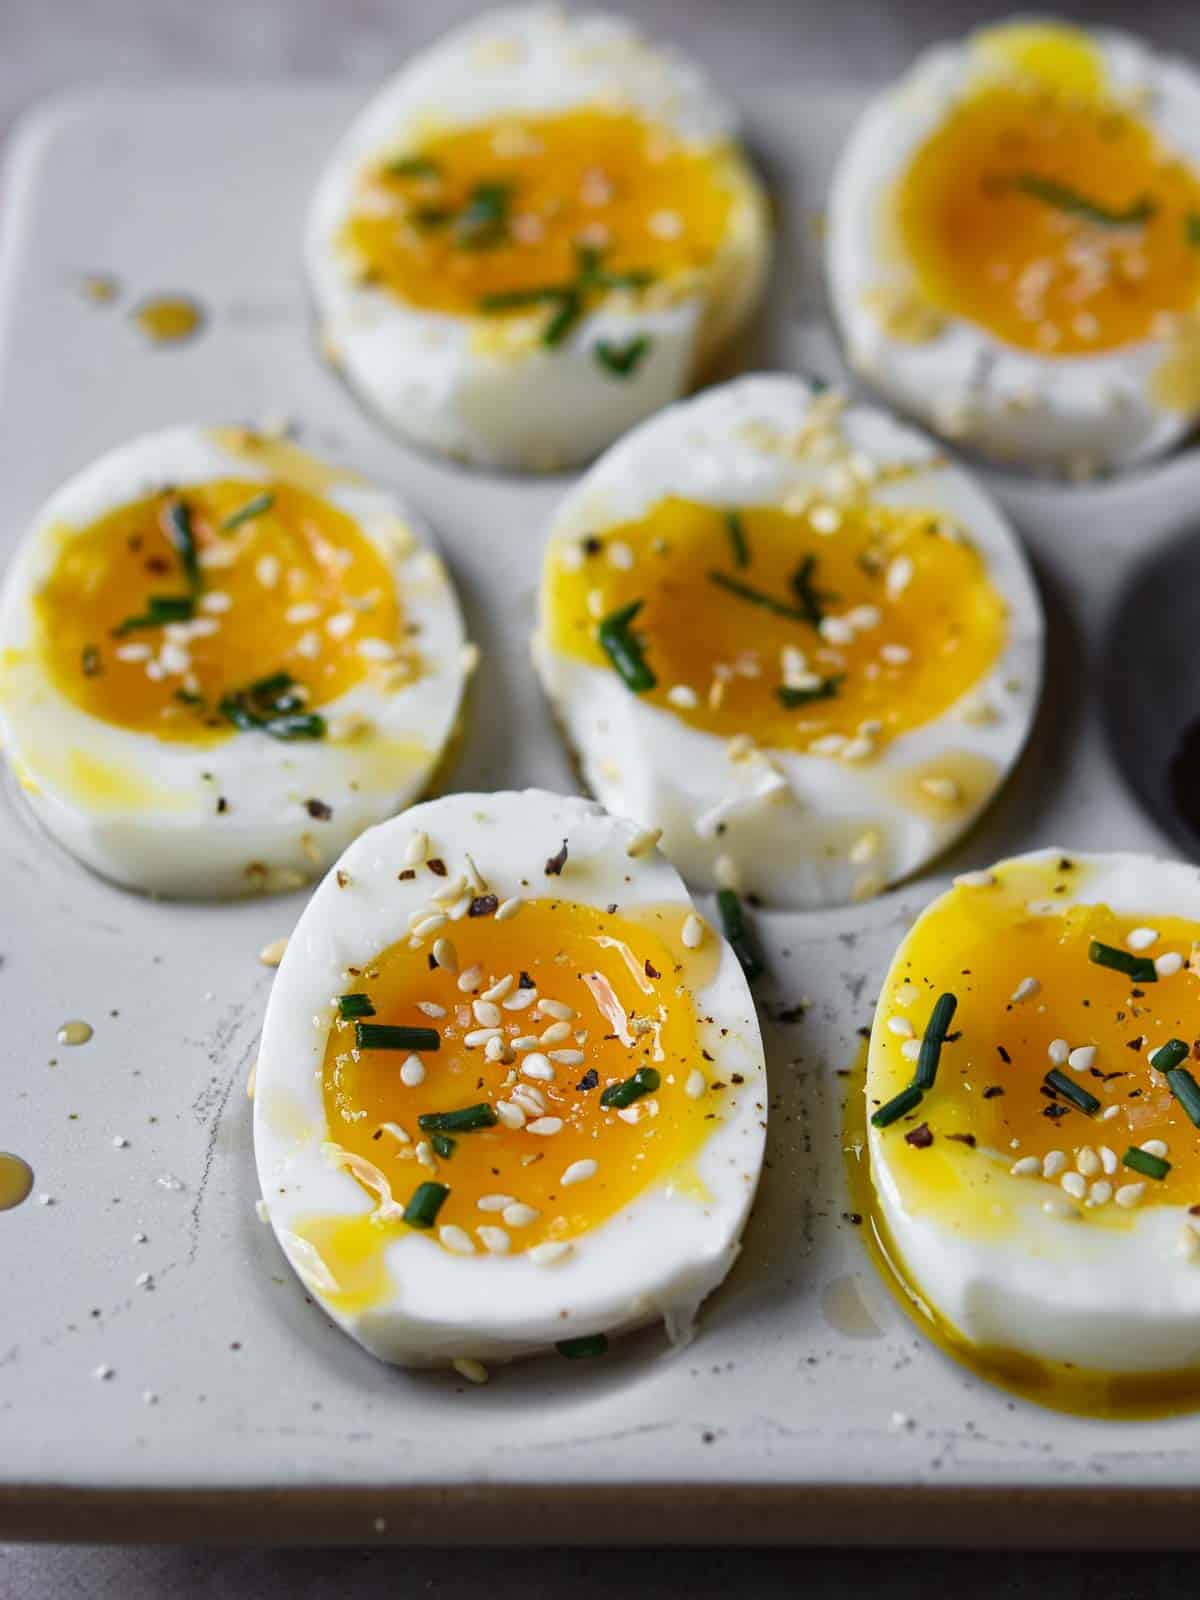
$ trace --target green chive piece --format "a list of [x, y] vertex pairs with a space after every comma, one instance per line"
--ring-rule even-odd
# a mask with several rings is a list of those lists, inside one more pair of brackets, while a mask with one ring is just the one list
[[1054, 208], [1103, 226], [1129, 226], [1145, 224], [1157, 211], [1156, 203], [1147, 195], [1143, 195], [1125, 208], [1111, 208], [1058, 181], [1031, 173], [1017, 175], [1015, 185], [1022, 193]]
[[922, 1040], [913, 1081], [915, 1087], [925, 1090], [932, 1088], [936, 1078], [942, 1048], [957, 1006], [957, 996], [950, 991], [940, 995], [934, 1006]]
[[81, 650], [80, 667], [82, 674], [86, 677], [98, 676], [102, 670], [101, 656], [98, 649], [95, 645], [87, 645]]
[[750, 553], [743, 520], [739, 512], [735, 510], [728, 510], [725, 515], [725, 526], [732, 548], [734, 563], [738, 568], [746, 568], [750, 563]]
[[500, 244], [506, 238], [512, 185], [492, 182], [476, 184], [455, 223], [456, 238], [461, 247], [469, 249], [487, 249]]
[[1166, 1071], [1168, 1087], [1194, 1125], [1200, 1128], [1200, 1086], [1188, 1068], [1176, 1067]]
[[923, 1091], [914, 1084], [910, 1084], [872, 1114], [871, 1121], [873, 1126], [882, 1129], [897, 1121], [919, 1105], [923, 1098]]
[[780, 600], [733, 577], [717, 570], [710, 570], [707, 575], [710, 581], [742, 599], [771, 611], [776, 614], [799, 622], [812, 623], [809, 611]]
[[623, 379], [631, 377], [652, 346], [649, 336], [640, 335], [622, 344], [601, 340], [593, 346], [593, 356], [597, 363], [615, 376]]
[[183, 500], [172, 500], [166, 509], [164, 520], [167, 534], [178, 555], [192, 593], [198, 592], [202, 585], [201, 576], [190, 507]]
[[569, 332], [581, 315], [583, 309], [582, 298], [576, 290], [568, 290], [560, 296], [559, 308], [547, 324], [542, 336], [542, 344], [547, 347], [554, 347], [563, 342]]
[[570, 1360], [594, 1357], [605, 1354], [610, 1346], [606, 1334], [600, 1333], [566, 1340], [558, 1341], [555, 1347], [559, 1354]]
[[825, 616], [823, 601], [824, 597], [814, 586], [812, 581], [818, 559], [812, 555], [807, 555], [790, 582], [804, 614], [804, 619], [815, 628], [819, 627]]
[[1165, 1178], [1171, 1169], [1171, 1162], [1136, 1147], [1129, 1147], [1122, 1158], [1123, 1165], [1146, 1177], [1160, 1181]]
[[1122, 973], [1137, 982], [1157, 982], [1157, 973], [1152, 959], [1136, 956], [1122, 949], [1092, 939], [1089, 946], [1089, 961]]
[[1160, 1072], [1165, 1074], [1178, 1067], [1190, 1056], [1190, 1049], [1187, 1043], [1177, 1038], [1172, 1038], [1149, 1058], [1151, 1067]]
[[442, 1133], [433, 1133], [431, 1143], [434, 1152], [440, 1159], [449, 1159], [453, 1156], [457, 1142], [454, 1138]]
[[743, 907], [736, 893], [731, 889], [721, 889], [717, 896], [718, 909], [724, 935], [734, 952], [748, 981], [753, 982], [765, 969], [754, 938], [745, 919]]
[[355, 1042], [358, 1049], [406, 1050], [412, 1052], [436, 1052], [440, 1047], [440, 1036], [436, 1030], [431, 1028], [357, 1022], [355, 1029]]
[[804, 688], [785, 685], [779, 686], [776, 690], [777, 697], [786, 708], [793, 709], [815, 702], [835, 697], [845, 678], [846, 674], [838, 674], [821, 680], [816, 684]]
[[432, 1227], [441, 1208], [450, 1192], [446, 1185], [435, 1182], [424, 1182], [417, 1187], [407, 1204], [403, 1213], [403, 1220], [411, 1227], [426, 1229]]
[[478, 302], [480, 310], [487, 312], [499, 312], [512, 309], [524, 309], [546, 304], [557, 304], [572, 292], [571, 285], [547, 285], [508, 291], [498, 291], [482, 296]]
[[640, 598], [606, 616], [599, 622], [597, 633], [598, 641], [615, 669], [628, 688], [635, 693], [642, 693], [654, 688], [658, 682], [656, 676], [647, 663], [642, 645], [630, 630], [630, 626], [641, 610], [644, 603]]
[[498, 1120], [495, 1110], [490, 1103], [483, 1102], [453, 1111], [426, 1113], [418, 1116], [418, 1125], [423, 1131], [464, 1133], [494, 1126]]
[[1200, 213], [1194, 212], [1188, 212], [1185, 218], [1185, 237], [1188, 244], [1193, 247], [1200, 247]]
[[170, 622], [190, 620], [194, 616], [195, 604], [192, 595], [173, 596], [161, 595], [149, 597], [146, 613], [126, 618], [112, 630], [114, 637], [121, 637], [130, 632], [142, 629], [162, 626]]
[[229, 514], [219, 525], [222, 532], [232, 531], [247, 521], [264, 514], [274, 505], [275, 495], [269, 490], [255, 496]]
[[654, 1067], [644, 1067], [639, 1069], [629, 1078], [606, 1088], [601, 1096], [600, 1103], [603, 1109], [624, 1109], [647, 1094], [657, 1091], [660, 1086], [661, 1078], [659, 1072]]
[[438, 177], [441, 173], [441, 167], [430, 158], [419, 155], [399, 158], [389, 162], [383, 170], [387, 176], [400, 178], [415, 177]]
[[349, 1020], [374, 1016], [375, 1009], [369, 997], [363, 993], [351, 993], [338, 996], [338, 1003], [339, 1013], [342, 1020]]
[[1099, 1099], [1058, 1069], [1051, 1069], [1044, 1077], [1044, 1083], [1063, 1098], [1088, 1115], [1093, 1115], [1100, 1109], [1101, 1103]]
[[279, 672], [255, 681], [246, 687], [223, 696], [217, 707], [219, 714], [243, 730], [257, 730], [282, 741], [320, 739], [327, 732], [324, 717], [304, 710], [304, 696], [289, 673]]

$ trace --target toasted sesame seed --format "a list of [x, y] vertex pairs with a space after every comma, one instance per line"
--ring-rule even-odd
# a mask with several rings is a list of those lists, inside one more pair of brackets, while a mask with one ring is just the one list
[[698, 1069], [692, 1069], [685, 1083], [685, 1094], [692, 1099], [697, 1099], [703, 1096], [707, 1088], [707, 1082], [703, 1073]]
[[502, 1019], [502, 1014], [498, 1005], [481, 998], [473, 1002], [472, 1010], [476, 1020], [483, 1028], [496, 1028], [500, 1026]]
[[543, 998], [538, 1001], [537, 1008], [539, 1014], [563, 1022], [572, 1022], [578, 1014], [575, 1008], [564, 1002], [549, 998]]
[[961, 789], [957, 781], [947, 776], [932, 775], [921, 778], [920, 783], [922, 791], [937, 801], [948, 804], [957, 803], [961, 798]]
[[1182, 954], [1175, 952], [1166, 952], [1155, 959], [1154, 965], [1157, 976], [1163, 978], [1174, 976], [1182, 970], [1184, 963]]
[[475, 1230], [486, 1251], [495, 1254], [503, 1254], [509, 1251], [511, 1243], [509, 1234], [502, 1228], [492, 1225], [479, 1225]]
[[518, 1201], [513, 1201], [502, 1209], [502, 1218], [507, 1227], [514, 1228], [530, 1225], [538, 1219], [540, 1212], [535, 1208]]
[[276, 969], [281, 963], [289, 942], [288, 937], [284, 936], [273, 941], [262, 948], [259, 953], [259, 961], [264, 965]]
[[436, 1164], [431, 1145], [428, 1140], [420, 1140], [415, 1147], [415, 1156], [418, 1163], [430, 1169], [434, 1168]]
[[498, 907], [494, 915], [495, 921], [500, 922], [508, 920], [515, 916], [523, 903], [520, 897], [512, 897], [502, 902]]
[[877, 830], [871, 829], [860, 835], [851, 845], [848, 855], [849, 862], [853, 865], [865, 865], [873, 859], [879, 848], [880, 836]]
[[526, 1132], [541, 1136], [550, 1136], [557, 1135], [563, 1129], [563, 1119], [553, 1116], [542, 1116], [526, 1124]]
[[433, 955], [438, 967], [452, 974], [456, 974], [458, 970], [458, 960], [456, 948], [449, 938], [441, 937], [435, 941], [433, 948]]
[[439, 1019], [446, 1016], [446, 1008], [435, 1002], [429, 1001], [419, 1001], [416, 1008], [431, 1019]]
[[515, 1203], [514, 1197], [498, 1193], [491, 1193], [478, 1197], [477, 1208], [485, 1212], [502, 1212], [506, 1207]]
[[1078, 1072], [1088, 1071], [1095, 1063], [1097, 1054], [1096, 1046], [1079, 1046], [1070, 1051], [1067, 1060], [1071, 1069]]
[[1157, 930], [1146, 927], [1137, 927], [1128, 933], [1125, 942], [1129, 949], [1136, 952], [1144, 951], [1156, 942], [1159, 936]]
[[1142, 1182], [1133, 1182], [1117, 1188], [1115, 1195], [1115, 1200], [1118, 1206], [1127, 1209], [1135, 1208], [1140, 1202], [1144, 1194], [1146, 1185]]
[[438, 1232], [441, 1243], [454, 1254], [467, 1255], [475, 1253], [475, 1246], [469, 1235], [461, 1227], [451, 1224], [440, 1226]]
[[657, 846], [662, 834], [662, 828], [643, 828], [635, 833], [626, 846], [626, 855], [631, 858], [637, 858], [650, 852]]
[[1041, 989], [1040, 981], [1033, 977], [1025, 977], [1018, 985], [1011, 997], [1013, 1003], [1020, 1003], [1037, 995]]
[[582, 1066], [585, 1061], [584, 1051], [573, 1048], [568, 1049], [556, 1049], [548, 1052], [549, 1059], [558, 1065], [571, 1067]]
[[518, 989], [505, 997], [502, 1003], [504, 1009], [511, 1012], [517, 1012], [524, 1011], [534, 1004], [537, 998], [537, 989], [525, 988], [527, 989]]
[[525, 1052], [539, 1048], [540, 1041], [537, 1035], [522, 1035], [512, 1039], [512, 1047], [519, 1052]]
[[915, 1030], [912, 1023], [906, 1016], [894, 1015], [887, 1020], [887, 1027], [890, 1032], [899, 1037], [906, 1039], [913, 1038]]
[[411, 1137], [404, 1128], [392, 1121], [387, 1121], [380, 1124], [383, 1131], [387, 1132], [402, 1145], [407, 1145], [411, 1143]]
[[1101, 1171], [1101, 1160], [1098, 1152], [1090, 1147], [1084, 1146], [1076, 1154], [1076, 1167], [1077, 1171], [1087, 1177], [1093, 1177]]
[[483, 977], [483, 970], [481, 966], [474, 964], [458, 975], [457, 986], [460, 992], [465, 994], [470, 993], [478, 987]]
[[1103, 1172], [1108, 1176], [1114, 1175], [1118, 1169], [1119, 1160], [1115, 1152], [1110, 1147], [1103, 1145], [1098, 1148], [1098, 1154]]
[[1099, 1113], [1098, 1120], [1103, 1121], [1111, 1121], [1120, 1114], [1120, 1106], [1114, 1103], [1106, 1107]]
[[919, 1058], [921, 1043], [920, 1039], [913, 1037], [904, 1040], [900, 1046], [901, 1054], [905, 1060], [915, 1060]]
[[467, 1031], [463, 1036], [463, 1044], [469, 1049], [480, 1048], [486, 1045], [490, 1039], [503, 1037], [498, 1027], [490, 1026]]
[[485, 1001], [496, 1003], [503, 1001], [513, 988], [515, 981], [514, 976], [510, 973], [502, 977], [494, 984], [483, 992], [481, 998]]
[[1060, 1183], [1064, 1191], [1076, 1199], [1083, 1199], [1087, 1191], [1086, 1179], [1079, 1173], [1068, 1171], [1061, 1176]]
[[555, 1070], [546, 1056], [538, 1052], [534, 1052], [525, 1056], [521, 1063], [520, 1070], [523, 1076], [535, 1080], [549, 1082], [555, 1080]]
[[413, 925], [410, 931], [414, 939], [423, 940], [446, 925], [447, 917], [445, 913], [436, 911], [425, 916]]
[[894, 558], [889, 564], [886, 575], [885, 584], [889, 598], [898, 598], [907, 588], [912, 580], [915, 570], [911, 557], [902, 554]]
[[632, 1125], [640, 1121], [643, 1114], [643, 1103], [639, 1103], [617, 1110], [616, 1114], [618, 1118]]
[[1107, 1179], [1101, 1178], [1091, 1184], [1088, 1191], [1089, 1202], [1094, 1205], [1101, 1205], [1106, 1204], [1111, 1200], [1113, 1193], [1113, 1186]]
[[542, 1112], [547, 1108], [543, 1093], [532, 1083], [526, 1082], [517, 1082], [512, 1088], [512, 1096], [524, 1106], [538, 1112]]
[[404, 860], [406, 866], [414, 866], [423, 864], [428, 857], [429, 851], [429, 842], [428, 835], [423, 831], [417, 831], [411, 838], [405, 851]]
[[528, 1253], [531, 1260], [536, 1266], [551, 1266], [565, 1258], [572, 1249], [570, 1242], [559, 1240], [549, 1240], [532, 1247]]
[[1052, 1179], [1060, 1175], [1067, 1166], [1067, 1157], [1063, 1151], [1055, 1149], [1048, 1152], [1043, 1158], [1042, 1167], [1043, 1176], [1048, 1179]]
[[700, 917], [693, 912], [688, 914], [684, 921], [681, 936], [683, 945], [689, 949], [698, 949], [703, 942], [705, 935], [705, 925]]
[[1076, 1208], [1065, 1196], [1054, 1195], [1043, 1202], [1042, 1209], [1045, 1214], [1063, 1219], [1073, 1218], [1078, 1215]]
[[1031, 1155], [1019, 1159], [1009, 1168], [1011, 1175], [1019, 1177], [1032, 1176], [1041, 1172], [1041, 1163], [1038, 1157]]
[[509, 1063], [514, 1059], [514, 1054], [507, 1040], [502, 1035], [498, 1034], [485, 1042], [484, 1049], [485, 1058], [493, 1062]]
[[563, 1043], [571, 1037], [571, 1025], [567, 1022], [554, 1022], [544, 1029], [540, 1036], [540, 1042], [544, 1045], [549, 1046]]
[[1168, 1143], [1161, 1139], [1153, 1138], [1143, 1142], [1140, 1147], [1144, 1153], [1163, 1160], [1168, 1156]]
[[673, 686], [668, 690], [666, 698], [670, 704], [679, 709], [694, 709], [698, 704], [699, 698], [695, 690], [686, 684], [678, 684]]
[[479, 1361], [469, 1358], [457, 1358], [452, 1363], [453, 1368], [462, 1377], [473, 1384], [482, 1385], [488, 1381], [488, 1372], [486, 1367]]
[[400, 1068], [400, 1077], [403, 1084], [408, 1087], [416, 1087], [424, 1082], [426, 1075], [425, 1065], [417, 1054], [410, 1054]]
[[562, 1175], [560, 1181], [563, 1186], [571, 1186], [588, 1180], [594, 1176], [598, 1169], [598, 1164], [596, 1160], [588, 1158], [575, 1161], [569, 1165]]
[[1067, 1040], [1060, 1038], [1056, 1038], [1049, 1043], [1048, 1050], [1048, 1056], [1052, 1063], [1059, 1066], [1066, 1064], [1070, 1055], [1070, 1046]]

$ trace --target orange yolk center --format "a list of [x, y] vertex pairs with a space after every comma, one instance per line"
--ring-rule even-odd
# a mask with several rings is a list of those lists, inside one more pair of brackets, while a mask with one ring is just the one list
[[548, 567], [544, 600], [552, 647], [596, 665], [609, 667], [598, 623], [638, 600], [642, 606], [629, 625], [657, 682], [643, 696], [699, 729], [723, 736], [749, 734], [764, 746], [802, 749], [830, 733], [852, 738], [867, 722], [879, 743], [937, 718], [991, 668], [1004, 644], [1005, 608], [977, 552], [932, 513], [870, 506], [843, 511], [824, 506], [797, 513], [766, 505], [731, 510], [672, 498], [659, 502], [646, 516], [561, 550]]
[[923, 297], [944, 313], [972, 320], [1013, 346], [1054, 356], [1107, 352], [1160, 333], [1163, 315], [1194, 311], [1200, 291], [1200, 178], [1128, 110], [1097, 97], [1018, 80], [991, 84], [961, 103], [915, 156], [896, 193], [897, 221], [905, 255], [916, 271]]
[[386, 562], [349, 517], [326, 500], [292, 484], [228, 479], [180, 487], [122, 505], [85, 529], [63, 529], [57, 561], [36, 597], [39, 651], [58, 689], [83, 710], [111, 724], [174, 741], [212, 741], [234, 732], [235, 723], [221, 703], [272, 676], [291, 679], [282, 699], [301, 717], [347, 691], [369, 671], [396, 670], [394, 646], [400, 623], [393, 581]]
[[[1187, 964], [1200, 937], [1200, 924], [1173, 917], [1117, 915], [1105, 905], [1073, 905], [1061, 914], [1038, 914], [1039, 902], [1080, 890], [1087, 868], [1004, 868], [994, 886], [958, 887], [919, 924], [889, 979], [872, 1043], [868, 1107], [872, 1111], [911, 1081], [915, 1067], [887, 1019], [903, 1017], [920, 1037], [937, 996], [949, 990], [958, 997], [951, 1038], [943, 1047], [936, 1082], [916, 1111], [885, 1130], [890, 1159], [930, 1205], [954, 1200], [968, 1165], [983, 1173], [989, 1151], [1003, 1160], [1005, 1171], [1023, 1159], [1061, 1153], [1066, 1163], [1048, 1175], [1058, 1194], [1062, 1172], [1079, 1172], [1088, 1187], [1080, 1205], [1087, 1217], [1110, 1222], [1127, 1213], [1112, 1203], [1117, 1189], [1143, 1183], [1138, 1205], [1200, 1203], [1200, 1133], [1148, 1057], [1174, 1037], [1200, 1052], [1200, 980], [1187, 968], [1146, 981], [1097, 963], [1089, 955], [1093, 941], [1148, 961], [1178, 955]], [[1170, 1166], [1164, 1178], [1151, 1178], [1121, 1162], [1127, 1149], [1162, 1140]], [[1045, 1092], [1046, 1073], [1055, 1069], [1100, 1103], [1092, 1114]], [[934, 1134], [934, 1144], [924, 1149], [906, 1143], [906, 1134], [925, 1121]], [[1158, 936], [1145, 950], [1131, 951], [1129, 933], [1149, 927]], [[1063, 1046], [1090, 1053], [1059, 1063]], [[1106, 1168], [1081, 1151], [1102, 1152], [1111, 1151]], [[1200, 1063], [1185, 1058], [1184, 1067], [1200, 1075]], [[971, 1151], [959, 1141], [968, 1135], [977, 1142]]]
[[[322, 1073], [330, 1140], [379, 1169], [399, 1205], [405, 1205], [423, 1182], [437, 1182], [449, 1191], [436, 1216], [436, 1228], [458, 1226], [483, 1250], [476, 1231], [481, 1225], [507, 1231], [513, 1253], [550, 1240], [569, 1240], [604, 1222], [652, 1183], [669, 1175], [686, 1182], [686, 1165], [719, 1122], [722, 1098], [733, 1091], [704, 1057], [679, 937], [680, 907], [644, 907], [622, 915], [563, 900], [526, 900], [515, 918], [498, 923], [492, 914], [466, 917], [452, 926], [458, 971], [431, 966], [428, 946], [414, 951], [405, 940], [384, 950], [370, 966], [347, 974], [351, 992], [369, 997], [372, 1023], [435, 1029], [440, 1041], [436, 1051], [356, 1047], [356, 1023], [339, 1019], [331, 1029]], [[440, 1136], [420, 1127], [421, 1116], [497, 1104], [519, 1108], [524, 1125], [495, 1124]], [[603, 1092], [641, 1070], [658, 1074], [658, 1085], [622, 1109], [602, 1107]], [[491, 1058], [484, 1029], [497, 1028], [505, 1059]], [[688, 1079], [700, 1068], [705, 1090], [688, 1092]], [[687, 952], [687, 974], [695, 975], [694, 952]], [[500, 982], [496, 1000], [481, 998]]]
[[[595, 108], [539, 117], [514, 117], [446, 132], [424, 142], [416, 154], [381, 162], [366, 171], [343, 240], [365, 283], [380, 286], [414, 306], [455, 314], [530, 310], [542, 290], [572, 289], [586, 302], [611, 289], [671, 280], [709, 265], [723, 242], [733, 196], [748, 179], [740, 158], [729, 146], [695, 146], [628, 113]], [[489, 296], [531, 296], [513, 306], [488, 304]], [[595, 268], [589, 276], [583, 269], [585, 252]], [[548, 316], [559, 304], [547, 296]]]

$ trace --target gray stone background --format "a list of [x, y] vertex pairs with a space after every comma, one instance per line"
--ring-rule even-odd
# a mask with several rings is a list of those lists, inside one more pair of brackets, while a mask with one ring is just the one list
[[[974, 1600], [1192, 1600], [1196, 1593], [1195, 1558], [1156, 1552], [1131, 1555], [837, 1551], [369, 1550], [287, 1552], [47, 1546], [0, 1546], [0, 1600], [133, 1600], [170, 1595], [171, 1600], [360, 1597], [514, 1600], [601, 1600], [645, 1594], [674, 1598], [866, 1595], [906, 1600], [933, 1590]], [[373, 83], [407, 53], [485, 6], [474, 0], [80, 0], [0, 0], [0, 139], [22, 111], [48, 94], [75, 86], [187, 76], [253, 79], [338, 75]], [[901, 69], [917, 48], [1018, 8], [979, 0], [624, 0], [620, 8], [707, 61], [731, 91], [744, 93], [757, 82], [814, 79], [882, 80]], [[1156, 43], [1200, 58], [1200, 0], [1104, 0], [1096, 5], [1060, 0], [1053, 10], [1074, 19], [1135, 27]]]

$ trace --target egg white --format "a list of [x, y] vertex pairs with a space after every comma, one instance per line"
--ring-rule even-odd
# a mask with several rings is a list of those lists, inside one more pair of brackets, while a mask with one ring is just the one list
[[[60, 488], [40, 510], [11, 563], [0, 598], [0, 739], [29, 803], [47, 831], [90, 869], [124, 886], [164, 895], [207, 898], [295, 888], [319, 875], [358, 833], [424, 792], [457, 723], [472, 656], [453, 588], [420, 520], [390, 491], [339, 473], [319, 494], [350, 517], [383, 557], [393, 577], [406, 620], [417, 627], [423, 674], [411, 684], [389, 691], [366, 678], [320, 708], [331, 727], [325, 739], [283, 743], [256, 731], [238, 731], [216, 744], [167, 741], [93, 717], [61, 694], [39, 656], [34, 598], [58, 560], [62, 528], [84, 527], [126, 503], [173, 485], [243, 478], [249, 487], [287, 472], [222, 445], [220, 431], [187, 425], [142, 437], [101, 457]], [[98, 786], [77, 777], [80, 758], [114, 780]], [[313, 796], [332, 806], [332, 818], [315, 821], [304, 805]], [[352, 737], [338, 737], [339, 723], [367, 725]]]
[[686, 1338], [699, 1303], [724, 1279], [736, 1256], [760, 1171], [766, 1120], [765, 1068], [757, 1021], [745, 978], [730, 948], [722, 943], [714, 976], [694, 993], [700, 1035], [723, 1075], [743, 1074], [746, 1086], [723, 1098], [724, 1114], [690, 1165], [708, 1197], [665, 1174], [609, 1219], [574, 1240], [570, 1255], [548, 1267], [527, 1254], [456, 1256], [427, 1234], [407, 1229], [386, 1245], [385, 1263], [395, 1288], [367, 1310], [348, 1312], [328, 1299], [327, 1267], [293, 1228], [314, 1215], [354, 1218], [376, 1209], [373, 1199], [345, 1169], [332, 1166], [323, 1147], [329, 1139], [320, 1081], [333, 997], [343, 990], [346, 966], [363, 964], [396, 939], [410, 912], [427, 903], [427, 883], [397, 880], [397, 868], [415, 831], [422, 830], [454, 875], [469, 851], [492, 891], [503, 900], [542, 878], [547, 849], [566, 836], [570, 861], [554, 893], [588, 905], [676, 904], [682, 922], [692, 907], [685, 888], [668, 861], [653, 851], [630, 858], [626, 848], [639, 831], [589, 801], [533, 790], [485, 795], [459, 794], [426, 803], [368, 832], [349, 848], [338, 867], [316, 891], [291, 938], [267, 1007], [255, 1084], [254, 1146], [263, 1200], [278, 1240], [306, 1287], [351, 1337], [386, 1362], [425, 1367], [464, 1359], [507, 1360], [577, 1336], [624, 1330], [663, 1319], [672, 1338]]
[[[1088, 1226], [1086, 1210], [1072, 1218], [1046, 1214], [1043, 1202], [1062, 1191], [1039, 1179], [1011, 1175], [1011, 1152], [971, 1151], [971, 1159], [989, 1161], [987, 1229], [975, 1231], [967, 1220], [936, 1217], [911, 1199], [888, 1156], [903, 1132], [868, 1126], [871, 1179], [891, 1239], [911, 1286], [970, 1344], [1106, 1372], [1148, 1372], [1188, 1368], [1200, 1360], [1200, 1267], [1179, 1252], [1180, 1237], [1190, 1220], [1185, 1206], [1157, 1205], [1120, 1213], [1124, 1228]], [[1058, 861], [1065, 854], [1078, 866], [1079, 893], [1055, 898], [1058, 914], [1076, 904], [1100, 904], [1153, 925], [1155, 917], [1200, 918], [1200, 868], [1132, 853], [1094, 854], [1046, 848], [998, 865]], [[896, 992], [913, 974], [904, 963], [922, 924], [920, 919], [898, 950], [881, 992], [868, 1065], [868, 1108], [880, 1097], [873, 1082]], [[937, 900], [923, 915], [935, 914]], [[1195, 981], [1184, 975], [1169, 981]]]
[[[747, 318], [762, 294], [769, 249], [764, 205], [756, 193], [734, 206], [724, 245], [696, 290], [657, 306], [610, 294], [586, 313], [560, 347], [545, 349], [537, 338], [544, 312], [520, 320], [509, 349], [495, 338], [496, 319], [420, 310], [379, 289], [362, 287], [338, 238], [354, 203], [356, 179], [365, 166], [419, 138], [423, 123], [461, 127], [508, 114], [546, 114], [599, 103], [624, 106], [690, 140], [709, 142], [733, 137], [737, 118], [700, 69], [672, 51], [649, 45], [629, 23], [603, 14], [569, 16], [555, 7], [538, 5], [495, 11], [460, 28], [405, 66], [364, 109], [336, 150], [318, 184], [307, 227], [307, 263], [324, 349], [371, 411], [416, 442], [481, 465], [549, 471], [584, 463], [631, 425], [683, 393], [698, 370]], [[642, 337], [650, 343], [632, 374], [615, 380], [594, 359], [596, 344]]]
[[[993, 668], [963, 700], [990, 707], [990, 720], [960, 716], [961, 706], [890, 741], [871, 762], [851, 765], [810, 751], [761, 749], [749, 760], [736, 759], [728, 739], [691, 727], [680, 717], [629, 692], [615, 672], [557, 652], [551, 646], [545, 591], [533, 652], [541, 680], [590, 790], [610, 809], [663, 829], [663, 848], [693, 887], [716, 887], [718, 857], [733, 861], [740, 889], [773, 904], [800, 909], [846, 903], [914, 873], [968, 827], [989, 797], [940, 812], [907, 807], [893, 793], [898, 772], [952, 751], [986, 758], [995, 765], [997, 788], [1024, 746], [1040, 692], [1043, 622], [1040, 604], [1021, 550], [1005, 518], [966, 472], [944, 463], [925, 438], [870, 407], [846, 410], [838, 426], [849, 449], [876, 464], [927, 463], [929, 468], [872, 491], [879, 504], [927, 507], [954, 517], [980, 554], [1009, 611], [1007, 641]], [[813, 405], [830, 403], [797, 378], [762, 374], [737, 381], [671, 407], [614, 446], [566, 497], [552, 522], [544, 568], [575, 559], [580, 538], [635, 518], [668, 495], [734, 508], [782, 502], [790, 493], [826, 484], [827, 462], [790, 453], [785, 444], [811, 421]], [[849, 858], [848, 843], [875, 830], [879, 846], [866, 867]]]
[[[842, 150], [832, 184], [828, 214], [827, 273], [832, 304], [851, 366], [890, 402], [944, 435], [997, 460], [1081, 476], [1151, 459], [1178, 443], [1194, 425], [1200, 409], [1168, 409], [1152, 394], [1152, 376], [1173, 348], [1169, 334], [1092, 355], [1050, 356], [1015, 348], [964, 317], [946, 317], [937, 336], [910, 343], [890, 333], [876, 296], [880, 288], [906, 287], [907, 275], [885, 248], [885, 198], [929, 139], [987, 69], [973, 35], [960, 42], [923, 53], [900, 81], [870, 104]], [[1129, 103], [1166, 146], [1200, 169], [1200, 74], [1180, 59], [1156, 55], [1135, 37], [1106, 29], [1089, 31], [1114, 98]]]

